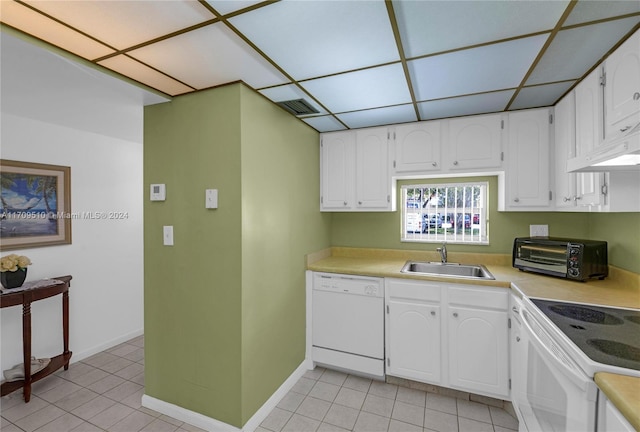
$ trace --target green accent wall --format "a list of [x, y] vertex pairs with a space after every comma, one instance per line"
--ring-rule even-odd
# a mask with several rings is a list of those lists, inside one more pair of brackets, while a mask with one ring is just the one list
[[439, 184], [460, 181], [464, 182], [477, 180], [489, 182], [489, 245], [473, 245], [451, 244], [447, 246], [450, 251], [482, 253], [511, 254], [514, 237], [529, 236], [529, 224], [549, 224], [549, 235], [576, 238], [605, 240], [609, 242], [609, 263], [640, 274], [640, 213], [510, 212], [498, 212], [498, 184], [496, 175], [490, 177], [470, 177], [455, 179], [403, 180], [398, 182], [398, 211], [381, 213], [333, 213], [331, 240], [332, 246], [421, 250], [434, 250], [439, 245], [432, 243], [400, 242], [401, 224], [400, 186], [407, 184]]
[[[236, 84], [173, 98], [173, 102], [145, 107], [144, 165], [145, 329], [145, 390], [148, 395], [238, 427], [242, 426], [300, 364], [305, 357], [305, 254], [329, 247], [330, 215], [318, 213], [319, 189], [319, 162], [318, 133], [243, 85]], [[167, 197], [165, 202], [149, 202], [148, 189], [151, 183], [166, 183]], [[219, 209], [204, 209], [204, 192], [208, 188], [219, 189]], [[174, 246], [162, 246], [163, 225], [174, 225]]]

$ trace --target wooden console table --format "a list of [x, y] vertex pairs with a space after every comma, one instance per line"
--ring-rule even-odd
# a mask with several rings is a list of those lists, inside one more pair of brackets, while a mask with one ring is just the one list
[[[31, 385], [56, 371], [62, 367], [67, 371], [72, 353], [69, 349], [69, 301], [68, 292], [72, 275], [53, 278], [49, 284], [41, 284], [45, 281], [40, 281], [36, 287], [15, 292], [5, 291], [0, 296], [0, 308], [22, 305], [23, 309], [23, 356], [25, 379], [3, 383], [1, 387], [1, 396], [4, 396], [23, 387], [24, 401], [29, 402], [31, 394]], [[58, 295], [62, 293], [63, 327], [63, 353], [53, 357], [45, 368], [31, 376], [31, 303], [40, 300]], [[64, 282], [54, 284], [53, 280]]]

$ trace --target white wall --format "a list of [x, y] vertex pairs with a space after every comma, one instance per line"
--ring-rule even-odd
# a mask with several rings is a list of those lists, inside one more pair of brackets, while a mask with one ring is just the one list
[[[73, 276], [70, 293], [70, 349], [75, 352], [72, 360], [78, 360], [143, 332], [143, 296], [142, 139], [137, 142], [127, 141], [2, 113], [2, 158], [6, 159], [71, 166], [71, 206], [73, 212], [115, 211], [128, 213], [128, 218], [123, 220], [72, 220], [72, 245], [25, 249], [1, 253], [17, 253], [29, 256], [33, 263], [28, 270], [28, 280], [69, 274]], [[33, 354], [39, 357], [51, 357], [62, 352], [61, 296], [32, 304]], [[3, 308], [1, 313], [2, 333], [1, 345], [2, 353], [1, 365], [3, 370], [21, 361], [22, 346], [21, 329], [21, 307]], [[142, 107], [138, 118], [142, 132]]]
[[[2, 32], [1, 46], [2, 89], [0, 157], [4, 159], [71, 166], [71, 209], [73, 213], [109, 211], [126, 212], [129, 217], [118, 220], [77, 219], [72, 221], [72, 244], [1, 252], [2, 257], [9, 253], [27, 254], [33, 263], [28, 270], [27, 280], [72, 274], [70, 294], [70, 348], [73, 352], [72, 363], [142, 333], [143, 329], [143, 133], [143, 105], [151, 100], [162, 101], [157, 96], [71, 62], [41, 48]], [[62, 353], [62, 328], [61, 295], [32, 304], [32, 354], [38, 357], [50, 357]], [[1, 309], [0, 369], [4, 370], [22, 361], [22, 344], [21, 307]]]

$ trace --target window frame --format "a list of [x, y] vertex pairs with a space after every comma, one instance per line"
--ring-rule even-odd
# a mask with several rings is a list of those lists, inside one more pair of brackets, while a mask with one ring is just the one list
[[[400, 215], [400, 241], [410, 243], [443, 243], [471, 245], [489, 245], [489, 181], [484, 180], [480, 181], [471, 181], [436, 183], [424, 182], [401, 185], [399, 190], [401, 210]], [[442, 194], [438, 194], [438, 190], [453, 188], [462, 188], [464, 192], [469, 187], [480, 187], [479, 194], [476, 198], [465, 199], [461, 198], [463, 205], [458, 208], [457, 201], [454, 206], [450, 207], [445, 197], [443, 206], [438, 203], [442, 201]], [[416, 209], [416, 195], [409, 197], [409, 189], [423, 189], [419, 194], [418, 205], [419, 212], [411, 211]], [[433, 199], [432, 190], [437, 194], [438, 199], [435, 204], [427, 207], [428, 202]], [[408, 218], [407, 214], [416, 214], [420, 215], [417, 222], [414, 217]], [[424, 199], [425, 189], [431, 197]], [[478, 218], [478, 224], [473, 224], [476, 214]], [[425, 215], [431, 215], [426, 218], [428, 225], [425, 229]], [[413, 223], [407, 224], [409, 219], [413, 219]], [[468, 214], [468, 228], [465, 222]], [[416, 232], [416, 225], [418, 225], [420, 232]], [[409, 226], [413, 231], [408, 231]], [[444, 192], [446, 198], [448, 192]], [[458, 219], [462, 217], [462, 223]]]

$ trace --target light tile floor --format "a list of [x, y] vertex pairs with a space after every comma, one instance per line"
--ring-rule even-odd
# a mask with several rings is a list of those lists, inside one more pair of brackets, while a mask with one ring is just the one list
[[[518, 422], [504, 410], [479, 403], [397, 386], [321, 368], [307, 372], [262, 423], [256, 432], [306, 431], [329, 432], [354, 431], [361, 432], [426, 432], [431, 431], [452, 432], [507, 432], [517, 430]], [[61, 370], [33, 385], [31, 402], [24, 404], [20, 390], [0, 399], [1, 431], [6, 432], [89, 432], [98, 431], [121, 432], [193, 432], [201, 429], [141, 406], [141, 398], [144, 392], [144, 338], [141, 336], [71, 365], [68, 371]]]
[[517, 431], [518, 421], [503, 409], [474, 402], [408, 388], [321, 368], [306, 373], [262, 423], [256, 432], [279, 432], [283, 431], [302, 432], [341, 432], [345, 431], [368, 432], [426, 432], [431, 431], [450, 432], [502, 432]]
[[114, 432], [190, 432], [203, 430], [141, 406], [141, 398], [144, 392], [144, 337], [140, 336], [117, 346], [76, 363], [71, 364], [68, 371], [60, 370], [32, 386], [32, 396], [29, 403], [24, 403], [22, 391], [17, 391], [0, 399], [1, 432], [66, 432], [70, 431], [79, 432], [107, 431]]

